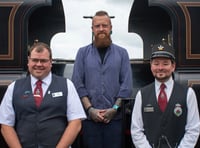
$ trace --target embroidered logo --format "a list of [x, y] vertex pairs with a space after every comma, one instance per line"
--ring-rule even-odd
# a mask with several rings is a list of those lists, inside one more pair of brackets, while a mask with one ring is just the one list
[[28, 98], [28, 97], [31, 93], [32, 92], [28, 90], [26, 91], [25, 91], [21, 98], [24, 99]]

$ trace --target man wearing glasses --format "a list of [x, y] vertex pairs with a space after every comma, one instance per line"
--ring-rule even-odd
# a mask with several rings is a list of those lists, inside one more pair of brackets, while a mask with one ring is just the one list
[[81, 128], [81, 120], [87, 117], [86, 116], [75, 88], [72, 82], [65, 78], [55, 75], [51, 73], [52, 63], [52, 53], [50, 47], [44, 43], [38, 42], [33, 45], [29, 50], [28, 57], [28, 70], [30, 74], [25, 78], [20, 79], [10, 84], [5, 94], [0, 107], [0, 117], [1, 131], [4, 138], [10, 148], [64, 148], [62, 147], [69, 148], [75, 139], [79, 132]]

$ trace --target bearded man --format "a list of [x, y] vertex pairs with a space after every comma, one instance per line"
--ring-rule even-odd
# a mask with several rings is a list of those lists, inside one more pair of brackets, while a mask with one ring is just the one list
[[83, 136], [84, 147], [91, 148], [122, 148], [122, 115], [120, 109], [121, 105], [121, 101], [125, 98], [131, 97], [132, 91], [132, 75], [130, 63], [128, 54], [126, 49], [119, 46], [113, 43], [111, 39], [112, 30], [112, 26], [110, 18], [107, 12], [103, 11], [98, 11], [92, 19], [92, 24], [93, 42], [86, 46], [80, 48], [75, 61], [73, 74], [72, 79], [76, 88], [83, 105], [87, 114], [87, 120], [84, 121], [82, 130]]

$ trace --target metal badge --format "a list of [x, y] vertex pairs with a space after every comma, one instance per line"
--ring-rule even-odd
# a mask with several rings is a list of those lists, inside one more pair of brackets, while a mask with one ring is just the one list
[[177, 117], [181, 116], [182, 114], [182, 108], [180, 104], [175, 104], [174, 113]]

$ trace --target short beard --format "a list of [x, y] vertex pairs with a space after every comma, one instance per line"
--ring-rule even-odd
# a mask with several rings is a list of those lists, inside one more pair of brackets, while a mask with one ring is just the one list
[[168, 79], [172, 76], [159, 77], [158, 78], [155, 74], [154, 76], [158, 81], [163, 82], [167, 82], [165, 81], [170, 80]]
[[111, 37], [110, 39], [110, 35], [105, 34], [105, 37], [103, 38], [99, 38], [98, 35], [96, 36], [95, 37], [94, 43], [97, 49], [98, 48], [106, 48], [110, 46], [112, 42]]

